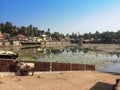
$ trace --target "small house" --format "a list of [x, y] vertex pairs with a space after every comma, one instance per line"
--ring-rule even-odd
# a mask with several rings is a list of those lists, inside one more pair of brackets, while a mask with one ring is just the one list
[[19, 34], [11, 38], [13, 41], [19, 41], [24, 42], [28, 41], [28, 38], [25, 36], [21, 34]]
[[21, 46], [21, 42], [19, 41], [13, 41], [13, 45], [16, 46]]
[[0, 45], [10, 45], [9, 38], [10, 38], [10, 34], [8, 34], [4, 33], [4, 35], [0, 30]]

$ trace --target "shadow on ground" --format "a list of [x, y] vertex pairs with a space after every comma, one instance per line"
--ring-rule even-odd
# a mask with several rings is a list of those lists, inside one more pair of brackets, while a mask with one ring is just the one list
[[113, 90], [113, 85], [111, 84], [106, 83], [102, 82], [98, 82], [89, 90]]

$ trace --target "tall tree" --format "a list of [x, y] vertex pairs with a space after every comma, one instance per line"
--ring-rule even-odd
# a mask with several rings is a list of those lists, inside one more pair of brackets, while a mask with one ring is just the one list
[[50, 29], [49, 27], [46, 33], [46, 34], [50, 36], [51, 32], [50, 34]]
[[5, 29], [4, 24], [5, 23], [0, 23], [0, 31], [3, 33]]
[[12, 33], [14, 32], [12, 26], [13, 28], [12, 23], [8, 22], [6, 22], [5, 25], [5, 33], [13, 34]]

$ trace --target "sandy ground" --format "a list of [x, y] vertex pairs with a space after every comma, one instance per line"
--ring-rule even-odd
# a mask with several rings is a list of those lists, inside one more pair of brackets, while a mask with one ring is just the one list
[[62, 72], [42, 73], [38, 75], [30, 76], [10, 76], [0, 77], [0, 90], [112, 90], [112, 87], [115, 82], [116, 78], [120, 78], [120, 75], [116, 75], [108, 73], [103, 73], [91, 71], [72, 71], [68, 72]]

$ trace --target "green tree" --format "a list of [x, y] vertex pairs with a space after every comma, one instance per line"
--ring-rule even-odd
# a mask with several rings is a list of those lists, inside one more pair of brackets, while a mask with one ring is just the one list
[[6, 22], [5, 25], [5, 33], [13, 34], [12, 33], [14, 32], [13, 29], [12, 23], [8, 22]]
[[3, 33], [5, 29], [4, 24], [5, 23], [0, 23], [0, 31]]
[[51, 32], [50, 34], [50, 29], [49, 27], [46, 33], [46, 35], [49, 35], [50, 37]]

